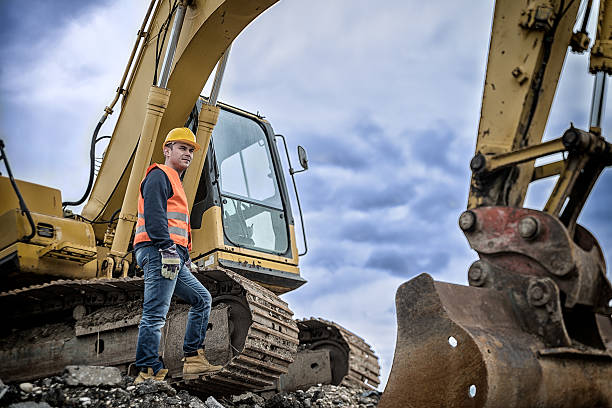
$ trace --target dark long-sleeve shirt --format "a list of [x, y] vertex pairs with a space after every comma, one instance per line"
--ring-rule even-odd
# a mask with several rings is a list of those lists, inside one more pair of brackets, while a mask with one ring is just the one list
[[[146, 233], [152, 241], [141, 242], [136, 244], [135, 248], [153, 245], [160, 249], [165, 249], [169, 247], [174, 243], [170, 237], [168, 230], [167, 207], [167, 202], [174, 194], [170, 181], [164, 171], [158, 168], [153, 168], [145, 178], [140, 187], [144, 202], [144, 213]], [[177, 249], [179, 253], [185, 261], [188, 257], [188, 249], [177, 244]]]

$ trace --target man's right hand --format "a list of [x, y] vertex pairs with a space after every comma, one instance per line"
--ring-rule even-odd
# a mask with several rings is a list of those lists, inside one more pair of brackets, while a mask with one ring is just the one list
[[175, 279], [179, 272], [180, 268], [180, 258], [175, 243], [173, 245], [165, 249], [160, 249], [159, 251], [161, 255], [162, 261], [161, 275], [165, 278], [172, 280]]

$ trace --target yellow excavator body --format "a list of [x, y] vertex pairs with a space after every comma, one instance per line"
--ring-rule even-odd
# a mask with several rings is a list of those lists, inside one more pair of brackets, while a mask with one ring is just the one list
[[0, 205], [0, 257], [4, 272], [0, 280], [2, 288], [20, 287], [42, 282], [48, 275], [56, 278], [86, 279], [97, 277], [97, 252], [94, 231], [91, 225], [67, 218], [62, 217], [61, 192], [52, 188], [18, 180], [16, 182], [26, 202], [31, 203], [29, 208], [36, 230], [32, 238], [27, 242], [22, 242], [22, 238], [33, 232], [27, 218], [21, 212], [18, 200], [8, 177], [0, 176], [0, 194], [4, 198]]
[[[300, 287], [307, 281], [301, 277], [293, 214], [275, 134], [269, 122], [259, 116], [216, 101], [231, 42], [254, 19], [277, 1], [268, 0], [179, 0], [172, 2], [151, 0], [114, 100], [105, 108], [92, 137], [92, 164], [88, 189], [81, 200], [64, 202], [58, 190], [13, 179], [2, 141], [2, 155], [10, 176], [0, 178], [0, 195], [10, 198], [0, 203], [0, 308], [14, 311], [2, 329], [0, 377], [10, 382], [58, 374], [66, 364], [114, 365], [128, 370], [134, 359], [144, 281], [132, 251], [139, 187], [151, 163], [163, 162], [162, 144], [172, 128], [189, 127], [200, 146], [182, 180], [189, 206], [193, 245], [190, 256], [199, 269], [194, 274], [214, 296], [206, 347], [209, 361], [225, 366], [220, 372], [194, 381], [182, 379], [180, 341], [166, 341], [183, 335], [188, 309], [178, 301], [172, 305], [160, 350], [172, 381], [203, 393], [230, 394], [242, 391], [296, 388], [329, 380], [336, 384], [349, 382], [371, 388], [378, 386], [379, 367], [377, 357], [364, 340], [332, 322], [301, 323], [300, 330], [286, 303], [277, 296]], [[100, 129], [121, 98], [121, 111], [94, 182], [93, 156]], [[216, 65], [213, 93], [207, 98], [199, 94]], [[308, 366], [290, 369], [300, 346]], [[85, 203], [80, 215], [66, 208]], [[327, 362], [327, 372], [311, 370], [322, 362]], [[305, 170], [305, 153], [300, 159]]]

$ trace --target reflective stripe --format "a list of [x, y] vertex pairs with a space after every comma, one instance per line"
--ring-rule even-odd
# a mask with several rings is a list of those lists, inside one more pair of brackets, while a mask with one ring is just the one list
[[176, 212], [169, 212], [171, 211], [167, 212], [167, 218], [169, 219], [173, 219], [186, 222], [188, 221], [188, 215], [184, 213]]
[[[188, 215], [183, 213], [177, 212], [169, 212], [171, 211], [167, 212], [167, 219], [172, 219], [181, 221], [188, 222]], [[139, 212], [138, 214], [138, 218], [140, 218], [145, 219], [144, 214]]]
[[[188, 233], [185, 229], [178, 227], [169, 226], [168, 229], [169, 234], [173, 234], [181, 236], [186, 238], [188, 237]], [[144, 225], [140, 225], [142, 226], [137, 226], [135, 234], [143, 233], [146, 233], [146, 229]]]
[[169, 234], [173, 234], [181, 236], [186, 238], [188, 237], [188, 233], [187, 230], [182, 228], [178, 227], [169, 226], [168, 228]]

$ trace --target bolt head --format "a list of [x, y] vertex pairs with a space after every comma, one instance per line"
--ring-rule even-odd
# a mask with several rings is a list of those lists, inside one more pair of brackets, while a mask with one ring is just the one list
[[544, 292], [542, 288], [538, 286], [534, 287], [530, 294], [532, 299], [535, 300], [541, 300], [544, 296]]
[[518, 224], [518, 232], [521, 237], [525, 239], [532, 239], [536, 237], [539, 229], [538, 220], [531, 216], [527, 216], [520, 220]]
[[527, 290], [527, 294], [528, 298], [530, 304], [534, 306], [542, 306], [546, 304], [550, 300], [551, 294], [551, 289], [547, 286], [546, 282], [539, 281], [535, 281], [530, 284]]
[[461, 230], [466, 232], [470, 230], [475, 226], [476, 222], [476, 216], [474, 212], [469, 210], [462, 213], [459, 218], [459, 225], [461, 229]]
[[468, 271], [468, 278], [470, 285], [479, 287], [484, 285], [487, 277], [487, 272], [485, 268], [480, 261], [475, 261], [470, 267]]
[[485, 157], [481, 153], [477, 153], [471, 160], [470, 163], [470, 167], [472, 171], [476, 172], [485, 167], [486, 161]]
[[572, 147], [577, 144], [579, 140], [579, 136], [577, 132], [572, 129], [574, 128], [570, 128], [564, 133], [562, 137], [562, 141], [565, 147], [569, 148]]
[[479, 280], [482, 276], [482, 271], [481, 267], [477, 266], [473, 266], [475, 267], [470, 268], [468, 272], [468, 277], [469, 275], [470, 280]]

